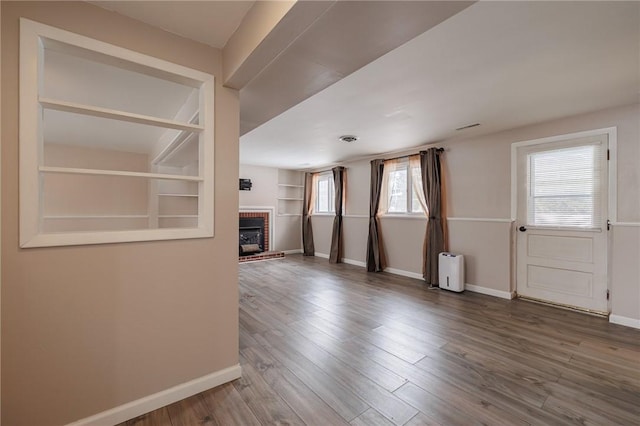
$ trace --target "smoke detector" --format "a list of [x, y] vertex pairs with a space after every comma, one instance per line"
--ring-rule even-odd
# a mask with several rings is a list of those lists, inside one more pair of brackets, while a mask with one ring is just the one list
[[340, 141], [348, 143], [354, 142], [359, 139], [358, 138], [357, 136], [349, 135], [344, 135], [339, 138]]

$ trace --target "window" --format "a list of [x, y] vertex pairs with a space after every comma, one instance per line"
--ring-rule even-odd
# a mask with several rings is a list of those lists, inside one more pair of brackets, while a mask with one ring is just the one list
[[386, 206], [383, 211], [390, 214], [410, 214], [423, 213], [423, 208], [420, 201], [422, 188], [421, 174], [419, 162], [410, 162], [408, 157], [394, 161], [385, 161], [385, 175], [383, 184], [386, 189], [386, 201]]
[[213, 116], [214, 76], [28, 20], [21, 19], [20, 70], [20, 247], [29, 247], [208, 237], [213, 236]]
[[528, 154], [528, 224], [537, 226], [586, 227], [592, 228], [600, 226], [601, 207], [600, 196], [600, 181], [602, 157], [603, 153], [600, 144], [585, 145]]
[[315, 213], [326, 214], [335, 213], [335, 190], [333, 176], [332, 172], [326, 172], [318, 175], [316, 179], [316, 192]]

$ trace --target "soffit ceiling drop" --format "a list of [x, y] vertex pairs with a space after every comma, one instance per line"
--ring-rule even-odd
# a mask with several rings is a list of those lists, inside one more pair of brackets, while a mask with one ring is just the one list
[[[587, 112], [638, 102], [640, 85], [640, 2], [478, 2], [438, 25], [242, 136], [240, 146], [240, 163], [294, 169], [311, 169], [382, 153], [405, 150], [454, 137], [471, 137]], [[342, 134], [358, 134], [358, 143], [346, 144], [337, 141]], [[480, 122], [480, 126], [456, 132], [455, 128]], [[273, 84], [261, 92], [277, 91], [278, 85]], [[317, 78], [321, 80], [327, 74], [320, 72]], [[254, 102], [269, 102], [262, 97]], [[282, 81], [279, 86], [285, 86], [290, 82]], [[296, 52], [305, 59], [305, 52]]]
[[[322, 10], [321, 15], [299, 34], [294, 34], [295, 39], [270, 63], [240, 91], [240, 134], [245, 134], [302, 101], [324, 89], [381, 56], [449, 18], [474, 3], [469, 1], [337, 1], [327, 6], [327, 2], [319, 2], [320, 8], [314, 8], [313, 13]], [[311, 9], [310, 2], [298, 2], [290, 14], [302, 8]]]

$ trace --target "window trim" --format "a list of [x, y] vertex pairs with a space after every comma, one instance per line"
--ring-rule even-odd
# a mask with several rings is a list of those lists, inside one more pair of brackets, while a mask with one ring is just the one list
[[[20, 108], [19, 138], [20, 244], [22, 248], [75, 245], [214, 237], [214, 76], [160, 59], [27, 19], [20, 18], [20, 85], [19, 90]], [[88, 115], [103, 114], [102, 108], [79, 104], [65, 105], [61, 102], [40, 97], [43, 67], [43, 48], [49, 45], [89, 58], [96, 57], [115, 61], [123, 68], [172, 81], [199, 89], [199, 125], [155, 118], [111, 110], [106, 111], [112, 118], [150, 124], [165, 128], [173, 126], [184, 126], [199, 133], [201, 143], [198, 182], [198, 228], [176, 228], [81, 232], [41, 233], [41, 200], [40, 185], [41, 173], [47, 172], [42, 163], [42, 116], [43, 108], [70, 108]], [[150, 173], [139, 177], [154, 178], [154, 174]], [[132, 175], [121, 171], [124, 176]]]

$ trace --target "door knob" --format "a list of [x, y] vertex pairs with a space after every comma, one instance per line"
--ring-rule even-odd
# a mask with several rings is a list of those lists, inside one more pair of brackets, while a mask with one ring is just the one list
[[524, 232], [528, 229], [524, 226], [520, 226], [519, 229], [520, 232]]

